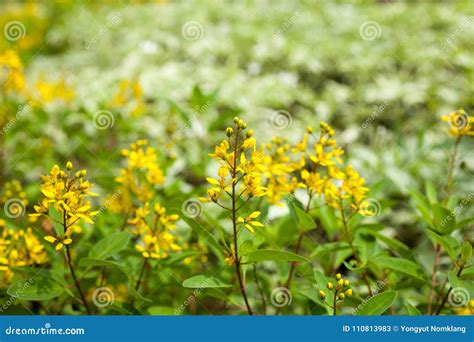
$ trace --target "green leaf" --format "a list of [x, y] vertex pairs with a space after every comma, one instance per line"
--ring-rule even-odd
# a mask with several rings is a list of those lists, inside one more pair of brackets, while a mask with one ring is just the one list
[[279, 250], [267, 249], [260, 249], [249, 254], [248, 259], [249, 262], [272, 261], [281, 261], [285, 262], [294, 261], [298, 262], [309, 261], [309, 260], [299, 255], [289, 252]]
[[436, 203], [438, 202], [437, 197], [437, 193], [436, 188], [432, 182], [428, 181], [425, 184], [425, 188], [427, 196], [428, 199], [430, 203]]
[[465, 240], [462, 246], [462, 250], [461, 253], [462, 259], [464, 262], [468, 262], [472, 256], [472, 246], [470, 242]]
[[397, 253], [401, 256], [405, 258], [409, 258], [413, 254], [409, 248], [409, 247], [400, 241], [387, 236], [377, 232], [369, 232], [368, 230], [368, 233], [374, 235], [377, 239], [378, 240], [382, 242], [386, 245], [392, 250]]
[[415, 307], [409, 303], [407, 302], [406, 301], [405, 306], [407, 310], [409, 315], [412, 316], [417, 316], [422, 315], [420, 311]]
[[413, 201], [414, 201], [416, 207], [420, 212], [425, 222], [429, 224], [431, 227], [432, 223], [431, 212], [431, 207], [429, 202], [421, 193], [414, 189], [410, 189], [409, 192]]
[[443, 236], [429, 229], [427, 229], [426, 232], [429, 238], [432, 240], [433, 244], [437, 244], [441, 245], [444, 250], [446, 251], [453, 261], [456, 260], [459, 254], [460, 250], [460, 245], [458, 241], [454, 238], [450, 236], [447, 235]]
[[317, 209], [317, 215], [320, 221], [322, 226], [327, 233], [327, 234], [331, 236], [335, 234], [338, 230], [339, 223], [334, 211], [334, 208], [327, 206], [323, 206]]
[[462, 220], [457, 223], [456, 228], [459, 229], [459, 228], [463, 228], [469, 224], [473, 222], [474, 222], [474, 216], [472, 217], [470, 217]]
[[456, 229], [456, 221], [454, 213], [448, 209], [438, 204], [434, 203], [433, 205], [432, 203], [433, 218], [436, 228], [438, 232], [444, 235], [449, 235], [452, 231]]
[[65, 232], [64, 233], [64, 228], [62, 222], [63, 222], [63, 218], [62, 213], [55, 209], [54, 205], [51, 205], [49, 209], [49, 216], [51, 219], [51, 223], [58, 237], [59, 236], [63, 236]]
[[254, 250], [254, 246], [252, 240], [245, 240], [240, 246], [239, 251], [241, 256], [243, 256], [247, 255], [253, 251]]
[[424, 282], [427, 280], [427, 276], [424, 270], [420, 266], [413, 262], [405, 259], [392, 257], [379, 257], [374, 261], [384, 267], [397, 272], [402, 273], [411, 277], [415, 279], [420, 280]]
[[116, 232], [111, 235], [102, 239], [93, 246], [89, 252], [89, 257], [93, 259], [106, 259], [118, 253], [127, 247], [131, 237], [129, 233], [125, 232]]
[[84, 267], [114, 267], [120, 270], [125, 276], [130, 277], [131, 272], [128, 270], [123, 266], [113, 261], [100, 259], [88, 258], [83, 258], [79, 260], [79, 266]]
[[64, 292], [65, 288], [65, 284], [51, 277], [41, 276], [34, 277], [18, 281], [13, 284], [8, 288], [7, 293], [11, 296], [23, 300], [48, 300], [60, 296]]
[[216, 278], [211, 276], [199, 275], [187, 279], [183, 281], [182, 286], [186, 288], [226, 288], [232, 287], [234, 285], [225, 284]]
[[295, 203], [295, 200], [290, 200], [286, 203], [288, 203], [288, 208], [289, 206], [291, 216], [297, 227], [299, 229], [303, 231], [308, 231], [312, 230], [316, 228], [316, 225], [312, 217], [302, 209], [298, 207]]
[[358, 315], [380, 315], [384, 313], [395, 301], [398, 295], [397, 291], [386, 291], [373, 296], [369, 299], [356, 311]]

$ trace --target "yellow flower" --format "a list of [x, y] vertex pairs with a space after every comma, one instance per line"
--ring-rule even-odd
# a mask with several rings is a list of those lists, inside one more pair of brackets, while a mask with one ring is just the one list
[[110, 106], [120, 110], [127, 114], [131, 115], [132, 117], [136, 117], [140, 116], [145, 112], [146, 108], [146, 104], [141, 85], [138, 81], [121, 80], [119, 84], [119, 89], [110, 103]]
[[448, 131], [451, 135], [458, 137], [463, 136], [474, 136], [474, 117], [469, 116], [462, 108], [458, 110], [450, 113], [448, 115], [442, 116], [442, 120], [447, 122], [451, 125]]
[[240, 223], [244, 224], [247, 229], [252, 233], [254, 233], [254, 228], [259, 228], [264, 226], [263, 224], [255, 220], [256, 218], [260, 216], [261, 213], [259, 211], [255, 211], [251, 213], [251, 214], [244, 218], [240, 217], [238, 218], [237, 222]]
[[25, 86], [25, 76], [23, 70], [23, 66], [21, 61], [18, 55], [14, 50], [9, 49], [0, 54], [0, 68], [2, 71], [0, 82], [0, 90], [6, 93], [11, 91], [17, 93], [23, 90]]
[[127, 163], [126, 167], [120, 170], [120, 176], [116, 178], [116, 181], [122, 185], [124, 190], [129, 191], [131, 196], [135, 196], [142, 202], [146, 202], [155, 196], [155, 186], [164, 184], [165, 180], [164, 173], [158, 161], [158, 155], [154, 148], [148, 146], [148, 141], [143, 139], [131, 144], [129, 150], [123, 150], [122, 155], [127, 158]]
[[45, 237], [46, 241], [56, 244], [56, 250], [60, 250], [65, 245], [72, 243], [71, 235], [75, 232], [80, 232], [79, 222], [85, 222], [90, 224], [94, 223], [93, 218], [98, 212], [91, 211], [91, 204], [87, 197], [97, 195], [89, 191], [91, 187], [90, 183], [83, 178], [86, 174], [86, 170], [82, 170], [75, 173], [72, 172], [72, 163], [68, 162], [66, 171], [60, 169], [59, 165], [54, 165], [49, 174], [42, 177], [41, 191], [44, 197], [38, 204], [34, 206], [36, 213], [29, 215], [33, 217], [43, 216], [48, 217], [52, 220], [56, 220], [56, 218], [50, 217], [50, 208], [52, 207], [61, 214], [61, 222], [56, 222], [62, 225], [63, 229], [63, 234], [57, 237], [49, 236]]
[[37, 94], [36, 99], [41, 105], [45, 105], [51, 103], [60, 101], [66, 104], [70, 103], [74, 99], [75, 95], [73, 90], [66, 83], [65, 79], [60, 79], [56, 81], [46, 81], [42, 78], [36, 82], [36, 86]]
[[34, 234], [31, 228], [16, 230], [7, 228], [5, 221], [0, 220], [0, 274], [3, 274], [4, 281], [8, 283], [12, 278], [14, 274], [12, 267], [33, 266], [43, 264], [48, 261], [47, 255], [44, 250], [44, 246]]
[[[144, 258], [162, 259], [167, 257], [169, 253], [181, 250], [181, 248], [176, 242], [176, 237], [170, 233], [176, 227], [175, 223], [180, 217], [176, 214], [167, 214], [167, 209], [156, 202], [151, 212], [148, 202], [142, 207], [135, 209], [134, 217], [127, 222], [135, 228], [131, 232], [138, 236], [139, 243], [135, 245], [137, 250], [141, 253]], [[152, 226], [147, 222], [152, 222]]]

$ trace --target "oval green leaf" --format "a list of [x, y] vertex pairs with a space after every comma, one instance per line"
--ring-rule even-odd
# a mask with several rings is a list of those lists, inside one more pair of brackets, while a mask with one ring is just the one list
[[289, 252], [277, 250], [269, 249], [261, 249], [248, 254], [248, 261], [251, 262], [269, 261], [290, 262], [294, 261], [297, 262], [305, 262], [309, 261], [309, 260], [299, 255]]
[[395, 301], [398, 295], [397, 291], [386, 291], [373, 296], [364, 303], [357, 311], [357, 315], [380, 315], [386, 311]]

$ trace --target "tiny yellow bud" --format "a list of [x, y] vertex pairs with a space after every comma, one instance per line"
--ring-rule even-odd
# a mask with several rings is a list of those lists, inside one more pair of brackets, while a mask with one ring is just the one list
[[236, 118], [235, 116], [233, 120], [235, 124], [238, 124], [239, 120], [239, 117], [236, 116]]
[[340, 280], [342, 277], [340, 273], [337, 273], [335, 277], [337, 279], [335, 280]]
[[72, 162], [70, 161], [69, 160], [66, 164], [66, 168], [69, 170], [72, 170], [73, 166]]
[[332, 286], [334, 285], [330, 282], [327, 283], [327, 288], [330, 290], [332, 290], [334, 286]]
[[254, 131], [250, 129], [250, 130], [246, 132], [246, 137], [249, 138], [253, 136]]
[[233, 129], [231, 127], [227, 127], [226, 130], [226, 134], [229, 138], [230, 137], [233, 135]]
[[326, 295], [326, 293], [324, 291], [320, 290], [319, 293], [319, 295], [321, 299], [325, 299]]
[[343, 279], [339, 279], [338, 281], [338, 285], [341, 286], [345, 285], [344, 284], [344, 280]]
[[345, 298], [345, 297], [344, 293], [339, 293], [338, 297], [340, 300], [344, 300]]
[[350, 282], [347, 278], [344, 282], [344, 286], [348, 287], [350, 284]]
[[345, 291], [345, 295], [349, 297], [351, 297], [353, 293], [353, 290], [351, 289], [349, 289]]
[[313, 127], [309, 126], [307, 128], [306, 127], [307, 133], [312, 134], [313, 132]]

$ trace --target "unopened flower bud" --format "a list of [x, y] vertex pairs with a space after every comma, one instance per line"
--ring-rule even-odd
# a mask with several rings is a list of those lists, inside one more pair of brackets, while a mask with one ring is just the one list
[[233, 128], [229, 127], [226, 128], [226, 133], [227, 137], [231, 137], [233, 134]]
[[321, 299], [325, 299], [326, 297], [326, 293], [324, 291], [320, 290], [319, 293], [319, 295]]
[[249, 138], [253, 136], [254, 131], [250, 129], [250, 131], [249, 129], [246, 133], [246, 137]]
[[353, 290], [351, 289], [349, 289], [345, 291], [345, 294], [347, 297], [351, 297], [353, 293]]
[[331, 282], [328, 282], [327, 284], [327, 288], [330, 290], [332, 290], [334, 286]]
[[72, 170], [73, 166], [72, 162], [70, 161], [69, 160], [66, 164], [66, 168], [69, 170]]
[[344, 286], [348, 287], [350, 284], [350, 282], [347, 278], [344, 282]]
[[345, 298], [345, 297], [344, 293], [340, 293], [339, 292], [338, 297], [340, 300], [344, 300]]
[[342, 277], [340, 273], [337, 273], [335, 277], [337, 279], [335, 280], [340, 280]]
[[307, 126], [306, 131], [307, 129], [307, 133], [312, 134], [313, 132], [313, 127], [309, 126]]

